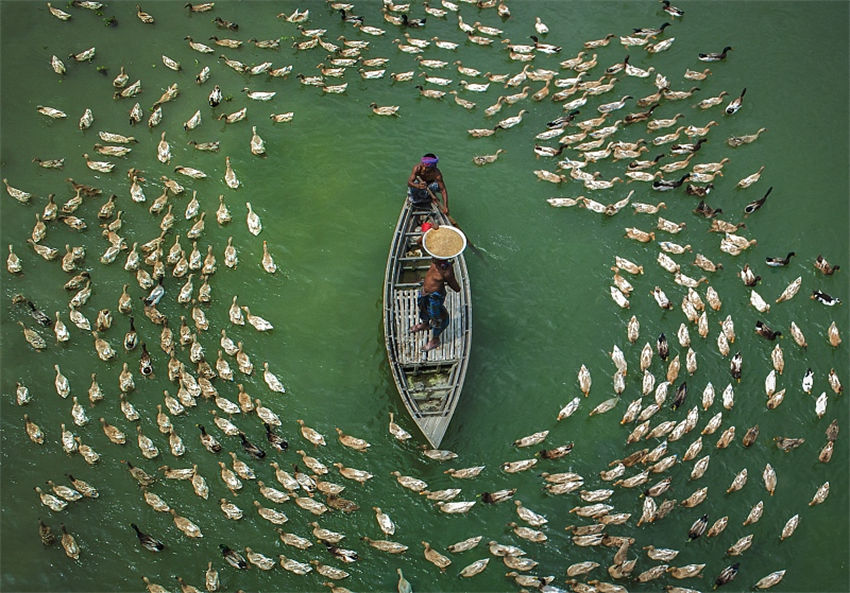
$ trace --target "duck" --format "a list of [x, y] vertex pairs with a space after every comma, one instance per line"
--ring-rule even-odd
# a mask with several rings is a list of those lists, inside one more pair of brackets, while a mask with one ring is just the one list
[[281, 452], [285, 452], [288, 448], [288, 442], [281, 436], [274, 432], [272, 425], [265, 423], [264, 424], [267, 439], [272, 446], [276, 449]]
[[755, 327], [755, 332], [766, 339], [770, 340], [774, 340], [782, 335], [782, 332], [773, 330], [766, 324], [757, 319]]
[[228, 452], [232, 459], [232, 465], [234, 470], [240, 478], [247, 480], [256, 480], [256, 475], [252, 469], [244, 462], [238, 459], [234, 452]]
[[332, 465], [337, 468], [341, 475], [346, 478], [363, 484], [374, 476], [367, 471], [344, 466], [341, 463], [337, 462]]
[[238, 255], [236, 249], [233, 245], [233, 239], [231, 235], [227, 242], [224, 253], [224, 262], [227, 267], [231, 269], [235, 269], [238, 264]]
[[663, 51], [667, 51], [672, 46], [674, 41], [676, 41], [676, 37], [671, 37], [668, 39], [663, 39], [655, 43], [651, 43], [647, 44], [644, 48], [648, 53], [655, 54], [659, 53]]
[[667, 180], [661, 179], [653, 181], [651, 186], [653, 190], [660, 191], [670, 191], [679, 187], [686, 181], [691, 177], [690, 173], [686, 174], [677, 181]]
[[758, 171], [746, 177], [741, 179], [737, 184], [737, 188], [746, 188], [754, 184], [760, 179], [761, 175], [765, 168], [765, 166], [761, 166]]
[[673, 17], [681, 17], [685, 15], [683, 10], [672, 5], [669, 0], [660, 0], [663, 5], [662, 10], [666, 13]]
[[740, 271], [739, 276], [745, 285], [751, 287], [756, 285], [762, 277], [756, 275], [749, 266], [750, 265], [746, 264]]
[[482, 166], [491, 163], [495, 162], [500, 154], [506, 150], [499, 148], [494, 154], [486, 155], [479, 155], [473, 156], [473, 162], [477, 165]]
[[139, 448], [145, 458], [150, 459], [156, 458], [159, 454], [158, 450], [151, 439], [143, 434], [140, 425], [137, 425], [137, 440]]
[[52, 546], [56, 542], [56, 538], [49, 526], [45, 524], [39, 519], [38, 521], [39, 525], [39, 535], [43, 545], [46, 546]]
[[166, 547], [162, 542], [152, 536], [141, 531], [135, 523], [131, 523], [130, 525], [135, 531], [141, 545], [146, 549], [152, 552], [160, 552]]
[[727, 52], [734, 49], [730, 46], [725, 46], [721, 52], [717, 53], [718, 52], [700, 53], [698, 55], [698, 60], [706, 62], [713, 62], [725, 60], [727, 56]]
[[[246, 375], [251, 375], [253, 372], [253, 364], [248, 354], [244, 352], [242, 343], [240, 340], [236, 346], [236, 351], [234, 354], [240, 372]], [[247, 405], [243, 406], [249, 411], [252, 409], [250, 397], [247, 397]], [[242, 402], [243, 392], [239, 384], [240, 392], [240, 402]]]
[[745, 94], [747, 89], [745, 87], [739, 96], [733, 100], [726, 106], [725, 111], [726, 115], [732, 115], [736, 113], [742, 106], [743, 102], [743, 98]]
[[424, 555], [427, 560], [436, 566], [443, 572], [451, 564], [451, 560], [433, 549], [429, 543], [425, 541], [421, 542], [424, 547]]
[[[704, 80], [711, 74], [711, 70], [708, 68], [706, 68], [702, 71], [695, 71], [690, 69], [686, 69], [683, 78], [690, 80]], [[724, 90], [724, 94], [727, 94]]]
[[278, 377], [273, 373], [269, 369], [268, 363], [267, 361], [263, 363], [264, 365], [264, 369], [263, 378], [270, 390], [280, 393], [285, 393], [286, 391], [284, 386]]
[[702, 216], [706, 218], [712, 218], [723, 212], [722, 209], [718, 208], [716, 209], [709, 206], [701, 199], [698, 205], [693, 211], [696, 214]]
[[652, 113], [660, 104], [656, 102], [651, 105], [646, 111], [634, 113], [631, 113], [625, 116], [623, 120], [624, 124], [628, 125], [639, 122], [648, 120], [651, 117]]
[[841, 298], [833, 297], [822, 291], [817, 289], [813, 291], [810, 298], [830, 307], [841, 304]]
[[727, 144], [731, 147], [737, 147], [742, 145], [751, 143], [758, 139], [759, 135], [768, 129], [762, 126], [756, 133], [747, 135], [737, 136], [733, 136], [727, 139]]
[[813, 265], [819, 271], [825, 275], [832, 275], [841, 268], [837, 265], [834, 266], [830, 265], [828, 261], [819, 253]]
[[63, 510], [67, 507], [67, 502], [52, 494], [44, 492], [40, 487], [36, 486], [34, 489], [39, 496], [42, 504], [55, 512], [59, 512]]
[[72, 396], [72, 403], [73, 401], [71, 412], [72, 418], [77, 426], [83, 426], [89, 422], [89, 419], [86, 414], [84, 410], [77, 400], [76, 396]]
[[217, 453], [221, 452], [222, 448], [220, 444], [215, 437], [207, 433], [204, 426], [199, 424], [196, 424], [200, 432], [200, 437], [202, 445], [209, 451], [212, 453]]
[[744, 210], [744, 216], [746, 217], [760, 209], [762, 207], [773, 188], [772, 185], [767, 191], [763, 197], [758, 200], [752, 202], [747, 205]]
[[701, 148], [703, 143], [707, 142], [707, 138], [701, 138], [695, 143], [687, 143], [675, 144], [670, 147], [670, 152], [673, 154], [692, 154], [696, 152]]
[[161, 134], [161, 139], [157, 147], [157, 158], [161, 163], [166, 164], [170, 161], [171, 157], [171, 149], [169, 144], [165, 138], [167, 132], [163, 131]]
[[77, 451], [87, 464], [92, 465], [96, 464], [100, 460], [100, 456], [93, 448], [86, 444], [82, 443], [80, 437], [74, 436], [73, 438], [77, 448]]
[[243, 486], [241, 481], [238, 476], [223, 463], [219, 461], [218, 464], [220, 468], [220, 476], [225, 485], [235, 495]]
[[704, 110], [708, 109], [721, 103], [723, 97], [729, 94], [725, 91], [721, 91], [718, 95], [704, 99], [694, 105], [695, 109], [697, 107]]
[[338, 435], [338, 439], [340, 443], [349, 448], [359, 451], [367, 451], [371, 445], [365, 440], [345, 434], [340, 428], [336, 427], [335, 429]]
[[269, 251], [267, 241], [263, 240], [263, 254], [261, 264], [264, 270], [268, 273], [273, 274], [277, 271], [277, 267]]
[[766, 313], [770, 310], [770, 306], [755, 290], [751, 290], [750, 297], [750, 304], [758, 311], [762, 313]]
[[[737, 576], [740, 564], [736, 562], [736, 563], [723, 569], [715, 580], [713, 589], [730, 582]], [[738, 552], [735, 555], [742, 553]], [[752, 535], [749, 536], [751, 540]]]
[[79, 560], [80, 550], [78, 544], [74, 536], [67, 531], [63, 522], [60, 526], [62, 534], [60, 542], [66, 555], [70, 558], [75, 560]]
[[243, 432], [240, 432], [239, 435], [240, 440], [243, 450], [253, 457], [257, 459], [263, 459], [266, 455], [265, 451], [260, 448], [249, 441]]
[[247, 322], [251, 325], [258, 331], [270, 331], [275, 327], [270, 322], [259, 316], [251, 314], [249, 308], [246, 306], [242, 306], [242, 310], [244, 311]]
[[796, 255], [795, 252], [789, 252], [785, 258], [767, 257], [765, 261], [768, 266], [775, 267], [782, 267], [788, 265], [792, 256]]

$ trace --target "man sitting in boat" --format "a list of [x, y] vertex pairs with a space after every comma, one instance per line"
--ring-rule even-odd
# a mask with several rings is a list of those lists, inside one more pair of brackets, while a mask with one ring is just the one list
[[446, 296], [445, 286], [447, 285], [458, 293], [461, 288], [454, 274], [453, 263], [451, 259], [432, 258], [430, 266], [426, 274], [418, 299], [418, 307], [421, 321], [410, 329], [413, 333], [431, 328], [431, 338], [423, 348], [424, 353], [438, 347], [440, 343], [440, 336], [449, 324], [449, 315], [444, 303]]
[[442, 194], [443, 204], [440, 208], [444, 214], [448, 214], [448, 203], [447, 192], [441, 172], [437, 167], [438, 157], [432, 153], [426, 153], [414, 167], [408, 181], [408, 198], [411, 203], [419, 207], [429, 208], [433, 195], [438, 191]]

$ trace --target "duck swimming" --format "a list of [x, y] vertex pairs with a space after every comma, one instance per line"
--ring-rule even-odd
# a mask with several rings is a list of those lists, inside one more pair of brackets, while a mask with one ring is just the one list
[[730, 45], [723, 48], [722, 52], [716, 53], [717, 52], [701, 53], [698, 54], [698, 60], [706, 62], [712, 62], [725, 60], [727, 56], [728, 51], [733, 49]]
[[758, 138], [760, 134], [767, 130], [767, 128], [762, 127], [754, 134], [745, 135], [739, 136], [733, 136], [727, 139], [727, 144], [731, 147], [737, 147], [746, 144], [754, 142]]
[[730, 102], [725, 109], [725, 114], [730, 115], [735, 114], [742, 106], [743, 102], [743, 98], [745, 94], [747, 89], [745, 87], [739, 96]]
[[775, 267], [782, 267], [788, 265], [792, 256], [796, 255], [795, 252], [789, 252], [785, 258], [767, 257], [765, 261], [768, 266]]
[[782, 332], [772, 330], [768, 325], [757, 319], [755, 328], [755, 332], [761, 336], [771, 341], [782, 335]]
[[670, 191], [679, 187], [686, 181], [690, 178], [691, 174], [686, 174], [677, 181], [665, 180], [662, 179], [653, 181], [652, 185], [652, 189], [658, 191]]
[[827, 306], [831, 307], [836, 305], [841, 304], [841, 300], [837, 297], [833, 297], [817, 289], [811, 293], [811, 299], [815, 300]]
[[816, 259], [813, 265], [819, 271], [825, 275], [832, 275], [841, 268], [838, 265], [832, 266], [823, 256], [819, 254]]
[[146, 549], [152, 552], [161, 552], [165, 547], [163, 543], [150, 535], [142, 532], [135, 523], [131, 523], [130, 525], [135, 531], [141, 545]]

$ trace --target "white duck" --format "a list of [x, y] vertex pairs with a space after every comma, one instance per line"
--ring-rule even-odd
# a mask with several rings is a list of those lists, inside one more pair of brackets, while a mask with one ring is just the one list
[[285, 393], [286, 391], [284, 386], [277, 376], [272, 373], [269, 369], [268, 361], [263, 363], [264, 369], [263, 378], [269, 388], [273, 391], [281, 393]]
[[231, 157], [227, 156], [225, 158], [226, 169], [224, 178], [227, 185], [229, 187], [232, 189], [238, 189], [241, 184], [232, 168], [230, 158]]
[[171, 149], [169, 144], [165, 138], [167, 132], [163, 131], [161, 134], [161, 139], [157, 147], [157, 158], [161, 163], [166, 164], [170, 161], [171, 157]]
[[252, 126], [252, 136], [250, 142], [250, 147], [251, 153], [257, 156], [262, 156], [266, 154], [265, 144], [264, 140], [258, 135], [256, 130], [256, 126]]

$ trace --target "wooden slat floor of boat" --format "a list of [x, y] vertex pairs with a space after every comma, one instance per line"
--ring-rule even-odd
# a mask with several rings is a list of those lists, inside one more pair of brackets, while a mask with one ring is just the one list
[[440, 337], [440, 346], [430, 352], [423, 352], [422, 349], [429, 338], [430, 332], [411, 332], [410, 328], [419, 322], [419, 315], [417, 301], [419, 290], [415, 289], [395, 290], [393, 301], [396, 343], [398, 349], [397, 360], [403, 365], [430, 363], [447, 363], [456, 362], [462, 354], [461, 350], [462, 328], [460, 300], [458, 295], [449, 291], [444, 303], [450, 317], [449, 325]]

